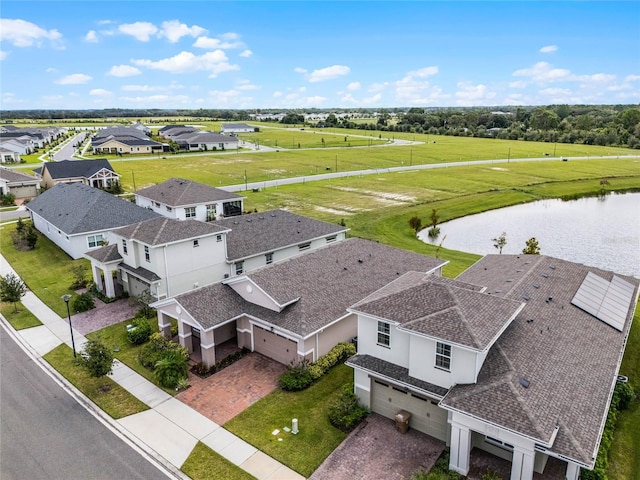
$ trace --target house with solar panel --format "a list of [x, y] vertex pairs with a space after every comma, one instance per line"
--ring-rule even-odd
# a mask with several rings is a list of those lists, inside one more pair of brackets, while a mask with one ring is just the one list
[[354, 368], [355, 391], [361, 402], [373, 411], [392, 419], [400, 413], [409, 420], [409, 426], [445, 442], [450, 446], [450, 469], [467, 476], [476, 451], [481, 450], [511, 461], [511, 480], [531, 480], [535, 473], [544, 475], [547, 470], [563, 471], [568, 480], [578, 480], [581, 468], [593, 469], [638, 298], [640, 280], [546, 256], [530, 255], [487, 255], [453, 280], [410, 271], [347, 308], [358, 320], [358, 353], [346, 363]]
[[169, 150], [169, 145], [151, 140], [144, 130], [134, 127], [108, 127], [100, 130], [91, 140], [91, 147], [94, 154], [106, 153], [113, 154], [142, 154], [161, 153]]

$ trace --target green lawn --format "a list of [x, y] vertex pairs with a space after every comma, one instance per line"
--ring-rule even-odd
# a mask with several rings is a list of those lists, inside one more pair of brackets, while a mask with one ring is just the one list
[[[346, 438], [346, 434], [331, 426], [327, 417], [328, 405], [332, 399], [338, 396], [343, 385], [353, 381], [353, 370], [345, 365], [339, 365], [311, 387], [301, 392], [285, 392], [278, 389], [226, 423], [224, 427], [267, 454], [306, 477], [310, 475], [335, 448]], [[292, 418], [299, 418], [299, 433], [295, 435], [281, 431], [286, 426], [291, 427]], [[281, 430], [280, 434], [273, 436], [272, 432], [277, 429]]]
[[19, 330], [41, 325], [43, 324], [26, 308], [25, 308], [21, 302], [17, 302], [17, 312], [14, 311], [14, 305], [11, 303], [2, 302], [0, 305], [0, 312], [11, 325], [14, 329]]
[[18, 251], [11, 241], [10, 232], [15, 230], [15, 224], [9, 225], [0, 225], [0, 251], [25, 283], [42, 301], [59, 315], [63, 317], [67, 316], [66, 304], [60, 297], [65, 294], [76, 295], [69, 287], [73, 282], [73, 276], [70, 270], [71, 266], [77, 263], [89, 265], [88, 260], [83, 259], [73, 260], [63, 251], [44, 236], [38, 233], [38, 240], [34, 250]]
[[[71, 348], [64, 344], [54, 349], [43, 357], [51, 365], [85, 395], [93, 401], [101, 409], [115, 419], [121, 418], [150, 409], [149, 407], [129, 393], [108, 377], [97, 379], [90, 377], [86, 371], [75, 364]], [[105, 385], [111, 388], [106, 392], [101, 388]]]
[[180, 469], [191, 478], [195, 480], [223, 479], [244, 480], [256, 479], [251, 475], [212, 450], [203, 443], [198, 442], [196, 446]]

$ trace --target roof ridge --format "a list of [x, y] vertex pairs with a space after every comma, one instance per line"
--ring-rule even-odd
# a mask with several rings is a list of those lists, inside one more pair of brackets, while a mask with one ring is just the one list
[[542, 255], [536, 255], [540, 258], [537, 258], [534, 264], [517, 282], [513, 283], [509, 289], [507, 290], [506, 294], [510, 294], [512, 292], [527, 279], [528, 279], [531, 273], [546, 256]]
[[465, 329], [472, 339], [474, 343], [478, 349], [481, 344], [479, 339], [470, 325], [460, 305], [458, 296], [453, 294], [451, 290], [452, 288], [456, 288], [456, 290], [465, 290], [460, 288], [445, 284], [445, 286], [453, 298], [454, 300], [454, 308], [459, 312], [459, 316], [463, 325]]
[[517, 400], [521, 408], [529, 420], [531, 424], [535, 429], [539, 439], [547, 441], [551, 439], [551, 438], [548, 439], [544, 437], [544, 433], [538, 421], [532, 414], [525, 400], [516, 388], [513, 382], [513, 379], [517, 372], [513, 371], [509, 376], [508, 383], [508, 387], [511, 391]]
[[156, 243], [164, 230], [166, 227], [170, 219], [165, 217], [164, 217], [161, 223], [160, 227], [157, 231], [155, 236], [154, 236], [152, 245], [156, 245]]
[[583, 449], [579, 443], [574, 436], [571, 430], [567, 427], [565, 425], [561, 420], [558, 420], [558, 424], [563, 431], [569, 440], [571, 444], [576, 450], [578, 452], [582, 455], [583, 460], [587, 460], [591, 458]]

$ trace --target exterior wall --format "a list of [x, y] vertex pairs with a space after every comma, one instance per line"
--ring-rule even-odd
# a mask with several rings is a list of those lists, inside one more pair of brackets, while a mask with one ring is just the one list
[[358, 397], [360, 403], [369, 409], [371, 408], [370, 387], [370, 379], [368, 373], [362, 370], [354, 369], [354, 392]]
[[350, 342], [357, 334], [357, 315], [351, 314], [336, 323], [324, 329], [318, 336], [318, 341], [317, 356], [314, 360], [330, 351], [337, 343], [344, 342]]
[[236, 320], [236, 325], [238, 336], [238, 346], [241, 348], [253, 349], [252, 340], [251, 325], [248, 317], [242, 317]]
[[98, 146], [92, 147], [93, 153], [129, 153], [134, 154], [141, 153], [150, 153], [153, 151], [150, 145], [142, 145], [130, 146], [119, 142], [114, 140], [110, 140]]
[[214, 339], [215, 345], [218, 345], [234, 338], [237, 336], [237, 329], [235, 320], [222, 325], [217, 327], [214, 331]]
[[[169, 207], [165, 203], [156, 202], [142, 196], [136, 195], [136, 204], [144, 208], [148, 208], [157, 213], [166, 217], [181, 220], [186, 220], [185, 206]], [[219, 201], [217, 202], [210, 202], [194, 205], [190, 205], [196, 208], [196, 216], [191, 218], [199, 221], [206, 222], [211, 220], [207, 218], [207, 205], [215, 205], [216, 209], [215, 220], [222, 218], [223, 210], [223, 201]]]
[[397, 330], [394, 324], [390, 324], [390, 343], [389, 347], [383, 346], [377, 344], [377, 320], [373, 318], [360, 315], [358, 315], [358, 354], [367, 354], [402, 367], [409, 368], [409, 350], [410, 346], [409, 335], [403, 332]]
[[280, 311], [279, 306], [275, 303], [274, 299], [270, 298], [264, 291], [256, 286], [257, 285], [248, 279], [242, 279], [229, 285], [233, 290], [245, 300], [252, 303], [276, 312]]

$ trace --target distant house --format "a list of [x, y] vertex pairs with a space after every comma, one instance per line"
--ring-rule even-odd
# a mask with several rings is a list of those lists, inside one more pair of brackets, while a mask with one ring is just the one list
[[21, 159], [20, 154], [18, 151], [7, 148], [4, 144], [0, 144], [0, 163], [7, 164], [20, 163]]
[[34, 170], [41, 180], [41, 186], [44, 188], [50, 188], [59, 183], [81, 183], [90, 186], [100, 188], [107, 188], [119, 181], [119, 175], [114, 171], [107, 159], [90, 159], [88, 160], [67, 160], [56, 162], [45, 162], [42, 168]]
[[227, 123], [222, 125], [221, 131], [224, 133], [246, 133], [259, 132], [259, 128], [251, 126], [245, 123]]
[[158, 135], [166, 139], [170, 139], [176, 136], [188, 133], [193, 133], [199, 131], [197, 128], [189, 126], [181, 125], [168, 125], [163, 127], [158, 130]]
[[160, 184], [139, 190], [135, 193], [136, 202], [139, 206], [150, 209], [166, 217], [180, 220], [195, 219], [204, 222], [212, 221], [225, 217], [240, 215], [243, 210], [243, 197], [237, 194], [184, 179], [172, 178]]
[[178, 144], [181, 150], [192, 151], [204, 151], [227, 150], [237, 149], [238, 145], [238, 139], [232, 136], [203, 131], [196, 131], [192, 132], [175, 134], [169, 137]]
[[[102, 247], [105, 242], [113, 243], [114, 237], [110, 234], [113, 229], [156, 217], [158, 214], [98, 189], [79, 183], [59, 183], [39, 195], [27, 205], [33, 224], [38, 230], [74, 259], [81, 258], [85, 252]], [[84, 163], [80, 161], [72, 163]]]
[[142, 154], [161, 153], [168, 150], [168, 145], [154, 141], [148, 138], [142, 138], [130, 135], [124, 136], [111, 136], [98, 139], [92, 138], [91, 145], [94, 154], [106, 153], [115, 154]]
[[13, 194], [17, 200], [30, 199], [38, 195], [40, 188], [40, 180], [37, 178], [20, 172], [1, 167], [0, 168], [0, 195]]

